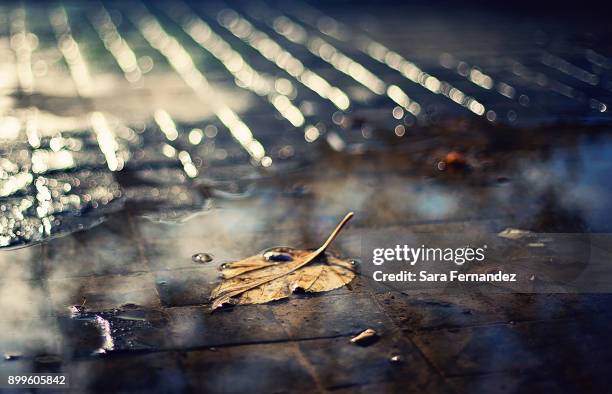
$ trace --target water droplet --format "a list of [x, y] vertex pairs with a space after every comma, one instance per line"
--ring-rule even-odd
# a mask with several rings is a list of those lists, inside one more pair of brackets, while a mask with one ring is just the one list
[[391, 363], [398, 364], [402, 362], [403, 360], [401, 356], [396, 354], [396, 355], [391, 356], [389, 360]]
[[268, 261], [277, 262], [284, 262], [293, 261], [293, 257], [290, 254], [277, 251], [268, 251], [263, 254], [264, 258]]
[[192, 261], [198, 263], [205, 263], [209, 262], [213, 260], [213, 256], [211, 254], [205, 253], [197, 253], [192, 256]]
[[14, 361], [20, 358], [21, 356], [21, 354], [17, 353], [5, 353], [4, 356], [4, 360], [7, 361]]

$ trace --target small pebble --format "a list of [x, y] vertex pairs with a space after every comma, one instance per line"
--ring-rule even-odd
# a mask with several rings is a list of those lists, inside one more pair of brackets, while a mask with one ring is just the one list
[[378, 336], [376, 331], [373, 329], [369, 328], [367, 329], [351, 339], [350, 342], [355, 344], [362, 345], [367, 345], [372, 343], [376, 340]]

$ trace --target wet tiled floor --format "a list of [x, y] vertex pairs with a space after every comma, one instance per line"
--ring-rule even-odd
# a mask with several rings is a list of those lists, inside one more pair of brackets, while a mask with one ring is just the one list
[[[399, 12], [394, 1], [374, 10], [365, 2], [351, 10], [329, 5], [327, 12], [348, 24], [341, 25], [321, 14], [270, 0], [271, 10], [240, 2], [231, 5], [241, 14], [221, 13], [216, 4], [190, 2], [195, 26], [209, 26], [244, 63], [277, 81], [269, 95], [252, 93], [231, 71], [206, 40], [198, 45], [162, 2], [105, 3], [48, 5], [43, 2], [0, 5], [1, 70], [31, 70], [34, 82], [20, 74], [1, 87], [3, 118], [0, 150], [7, 155], [2, 202], [1, 247], [28, 244], [24, 249], [0, 250], [0, 373], [68, 372], [72, 392], [253, 393], [302, 392], [428, 392], [439, 393], [610, 392], [612, 296], [606, 293], [543, 294], [420, 287], [403, 291], [368, 279], [366, 269], [347, 287], [316, 295], [294, 294], [289, 300], [210, 311], [209, 296], [219, 280], [219, 266], [274, 246], [316, 247], [349, 210], [356, 216], [331, 247], [336, 253], [368, 263], [362, 252], [363, 240], [376, 231], [424, 239], [442, 234], [487, 238], [492, 262], [528, 272], [534, 263], [545, 262], [551, 277], [584, 261], [572, 252], [588, 244], [589, 267], [600, 271], [600, 290], [610, 283], [612, 211], [610, 113], [610, 30], [589, 22], [592, 36], [577, 22], [568, 27], [550, 19], [491, 18], [485, 13], [439, 13], [407, 3]], [[234, 29], [242, 14], [253, 32], [261, 31], [351, 98], [352, 108], [343, 111], [277, 61], [268, 61]], [[296, 42], [281, 25], [289, 18], [311, 38], [325, 39], [368, 69], [387, 86], [405, 89], [410, 95], [408, 102], [368, 90], [372, 85], [308, 46], [318, 41]], [[264, 158], [243, 149], [229, 123], [211, 116], [210, 99], [229, 103], [266, 149]], [[219, 95], [193, 86], [155, 39], [165, 33], [189, 54], [197, 75], [207, 75]], [[552, 235], [545, 248], [524, 249], [496, 236], [508, 226]], [[126, 160], [120, 171], [92, 123], [107, 115], [116, 139], [115, 159]], [[304, 127], [294, 127], [268, 97], [288, 97], [305, 116]], [[33, 168], [34, 156], [53, 158], [56, 151], [71, 159], [66, 168]], [[377, 330], [378, 339], [367, 346], [356, 346], [348, 340], [368, 327]], [[124, 56], [135, 56], [140, 79], [135, 81], [113, 46], [123, 43]], [[359, 33], [355, 43], [335, 33], [354, 26]], [[201, 251], [213, 255], [212, 263], [194, 262], [191, 256]], [[96, 88], [90, 95], [77, 92], [90, 78]], [[447, 165], [448, 154], [461, 157], [460, 165]], [[579, 79], [597, 73], [597, 86]], [[584, 70], [563, 67], [561, 56]], [[169, 132], [167, 119], [176, 127], [176, 139]]]
[[[287, 197], [277, 184], [272, 192], [262, 183], [260, 191], [242, 200], [215, 200], [215, 207], [182, 223], [155, 222], [124, 211], [99, 226], [29, 248], [3, 252], [2, 261], [10, 277], [3, 277], [2, 351], [16, 358], [0, 363], [3, 371], [65, 371], [71, 375], [73, 392], [89, 391], [184, 392], [196, 389], [211, 392], [304, 392], [308, 391], [365, 392], [427, 391], [432, 392], [521, 392], [547, 389], [559, 392], [607, 390], [612, 356], [608, 322], [612, 319], [612, 300], [608, 294], [522, 294], [422, 289], [402, 292], [373, 284], [361, 275], [349, 287], [318, 295], [296, 295], [289, 300], [210, 311], [209, 296], [218, 279], [218, 265], [274, 245], [315, 246], [334, 223], [327, 210], [337, 200], [322, 187], [335, 177], [329, 174], [302, 184], [311, 194], [310, 198]], [[399, 222], [390, 230], [423, 235], [443, 233], [483, 233], [497, 231], [518, 219], [499, 219]], [[340, 236], [336, 250], [346, 256], [360, 256], [358, 237], [381, 221], [375, 214], [378, 202], [369, 202], [357, 209], [356, 221]], [[356, 346], [348, 340], [367, 327], [377, 330], [379, 339], [369, 346]], [[190, 255], [203, 251], [215, 256], [211, 263], [195, 263]], [[92, 320], [97, 315], [110, 323], [108, 337]], [[83, 305], [83, 313], [70, 316], [70, 305]], [[98, 354], [109, 338], [113, 344], [103, 354]], [[350, 187], [364, 184], [360, 177]]]

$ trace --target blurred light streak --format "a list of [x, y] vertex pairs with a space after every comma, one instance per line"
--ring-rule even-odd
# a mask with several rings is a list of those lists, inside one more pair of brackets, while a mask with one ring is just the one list
[[605, 56], [599, 53], [592, 49], [584, 49], [584, 56], [587, 61], [596, 66], [601, 67], [607, 69], [612, 69], [612, 61]]
[[33, 50], [38, 46], [38, 39], [36, 35], [27, 32], [26, 27], [26, 18], [24, 6], [19, 6], [10, 13], [10, 31], [11, 35], [10, 42], [12, 48], [15, 53], [17, 66], [17, 77], [22, 91], [26, 94], [32, 94], [34, 89], [34, 79], [32, 69], [32, 64], [31, 59]]
[[[267, 24], [279, 34], [291, 42], [305, 46], [311, 53], [329, 64], [337, 70], [350, 77], [365, 87], [376, 95], [385, 95], [402, 107], [415, 116], [419, 115], [421, 107], [417, 102], [409, 98], [407, 94], [394, 84], [389, 95], [389, 86], [372, 72], [359, 63], [349, 57], [328, 42], [319, 37], [311, 36], [302, 26], [285, 16], [279, 15], [274, 16], [271, 9], [268, 12], [270, 20], [262, 20], [259, 15], [253, 15], [253, 17]], [[401, 94], [392, 94], [400, 92], [401, 90]], [[400, 96], [401, 100], [397, 100]]]
[[596, 86], [600, 81], [598, 76], [580, 68], [557, 56], [549, 52], [544, 51], [539, 59], [541, 63], [560, 72], [592, 86]]
[[531, 70], [519, 62], [513, 59], [505, 59], [505, 63], [513, 74], [528, 82], [537, 85], [538, 87], [545, 88], [573, 100], [578, 100], [582, 98], [588, 99], [590, 108], [600, 112], [606, 112], [609, 106], [596, 98], [589, 98], [587, 94], [555, 79], [548, 76], [541, 72]]
[[[177, 139], [179, 134], [175, 123], [168, 112], [162, 109], [157, 109], [154, 114], [154, 119], [162, 132], [168, 141], [172, 142]], [[195, 178], [198, 174], [197, 169], [193, 163], [191, 156], [186, 150], [182, 150], [177, 153], [177, 149], [173, 146], [169, 144], [164, 144], [163, 153], [168, 157], [173, 157], [177, 156], [182, 165], [184, 170], [188, 177]]]
[[258, 72], [226, 41], [212, 30], [210, 26], [200, 18], [196, 17], [193, 12], [184, 3], [174, 2], [163, 9], [187, 34], [205, 50], [222, 63], [225, 68], [232, 74], [237, 81], [238, 86], [249, 90], [260, 96], [265, 96], [278, 112], [295, 127], [301, 127], [305, 121], [303, 114], [291, 101], [285, 94], [277, 93], [275, 88], [276, 82], [271, 76]]
[[178, 132], [176, 126], [174, 122], [168, 113], [165, 110], [159, 109], [154, 112], [154, 118], [160, 129], [169, 141], [175, 141], [178, 137]]
[[271, 38], [265, 33], [257, 29], [248, 21], [234, 10], [228, 9], [224, 9], [218, 15], [218, 23], [235, 36], [257, 51], [265, 58], [290, 75], [305, 86], [323, 98], [331, 101], [338, 109], [347, 110], [350, 105], [350, 100], [347, 94], [339, 88], [332, 85], [325, 79], [313, 71], [309, 69], [297, 58]]
[[35, 107], [30, 107], [26, 113], [26, 125], [25, 129], [27, 138], [29, 143], [31, 147], [35, 149], [40, 147], [40, 136], [38, 130], [38, 120], [39, 110]]
[[111, 54], [121, 69], [127, 81], [134, 83], [138, 81], [142, 78], [142, 71], [138, 65], [135, 53], [121, 36], [106, 9], [100, 4], [90, 15], [90, 19], [98, 35], [103, 42], [105, 47]]
[[259, 164], [266, 155], [264, 147], [254, 136], [251, 130], [240, 118], [237, 114], [222, 101], [218, 93], [212, 88], [204, 75], [196, 68], [192, 58], [176, 39], [168, 34], [153, 15], [149, 12], [143, 4], [129, 4], [133, 7], [127, 15], [132, 20], [147, 42], [167, 59], [170, 64], [184, 81], [198, 96], [202, 101], [208, 105], [220, 121], [227, 127], [234, 138], [249, 154], [254, 161]]
[[[106, 48], [122, 70], [127, 81], [133, 84], [139, 83], [142, 79], [143, 75], [136, 61], [136, 56], [132, 49], [119, 33], [108, 12], [101, 3], [98, 8], [89, 16], [100, 38], [104, 43]], [[168, 112], [162, 109], [159, 109], [154, 112], [154, 119], [167, 140], [174, 141], [178, 138], [178, 133], [175, 122], [171, 117]], [[178, 156], [179, 159], [187, 176], [193, 178], [198, 175], [197, 169], [193, 163], [190, 154], [186, 151], [181, 151]], [[163, 144], [162, 153], [168, 157], [176, 157], [176, 149], [168, 144]]]
[[0, 78], [0, 116], [4, 113], [6, 109], [10, 108], [12, 103], [9, 97], [13, 93], [18, 89], [20, 84], [17, 73], [17, 66], [14, 52], [11, 48], [10, 33], [7, 37], [6, 29], [9, 25], [9, 17], [10, 11], [0, 5], [0, 74], [3, 78]]
[[68, 20], [68, 17], [64, 8], [60, 6], [52, 10], [50, 14], [50, 18], [58, 43], [58, 47], [65, 59], [78, 92], [81, 97], [89, 97], [93, 92], [93, 83], [86, 63], [83, 58], [79, 46], [72, 35]]
[[116, 140], [115, 135], [109, 126], [108, 122], [103, 114], [99, 112], [95, 112], [90, 115], [91, 124], [96, 136], [99, 147], [105, 157], [108, 167], [112, 171], [117, 171], [123, 168], [123, 161], [116, 155], [119, 148]]
[[355, 44], [359, 50], [373, 59], [397, 71], [407, 79], [421, 86], [435, 94], [441, 94], [474, 113], [480, 116], [485, 114], [486, 110], [485, 106], [473, 97], [469, 96], [449, 83], [438, 79], [419, 68], [416, 64], [406, 59], [398, 53], [388, 48], [381, 43], [363, 34], [352, 34], [350, 29], [342, 23], [328, 16], [308, 5], [302, 3], [298, 6], [287, 6], [287, 11], [302, 22], [316, 29], [323, 34], [343, 42], [350, 42]]
[[[69, 67], [71, 75], [77, 89], [78, 94], [83, 98], [90, 98], [94, 92], [93, 85], [89, 69], [80, 49], [79, 45], [72, 35], [69, 19], [65, 9], [61, 6], [54, 9], [50, 15], [51, 22], [57, 38], [59, 48]], [[94, 111], [89, 115], [90, 123], [95, 134], [98, 144], [100, 150], [104, 156], [108, 167], [112, 171], [117, 171], [123, 168], [124, 162], [119, 152], [120, 148], [115, 133], [109, 125], [105, 115], [98, 111]]]

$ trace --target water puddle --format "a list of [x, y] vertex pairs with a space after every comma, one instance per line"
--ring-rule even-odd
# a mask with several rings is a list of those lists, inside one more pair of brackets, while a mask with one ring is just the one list
[[69, 308], [70, 318], [62, 322], [66, 337], [70, 338], [69, 348], [77, 355], [96, 355], [118, 350], [124, 350], [128, 349], [135, 350], [151, 349], [155, 348], [155, 344], [146, 341], [148, 333], [167, 324], [167, 318], [163, 312], [157, 310], [143, 309], [134, 304], [127, 304], [119, 308], [106, 311], [90, 311], [82, 306], [73, 306]]

